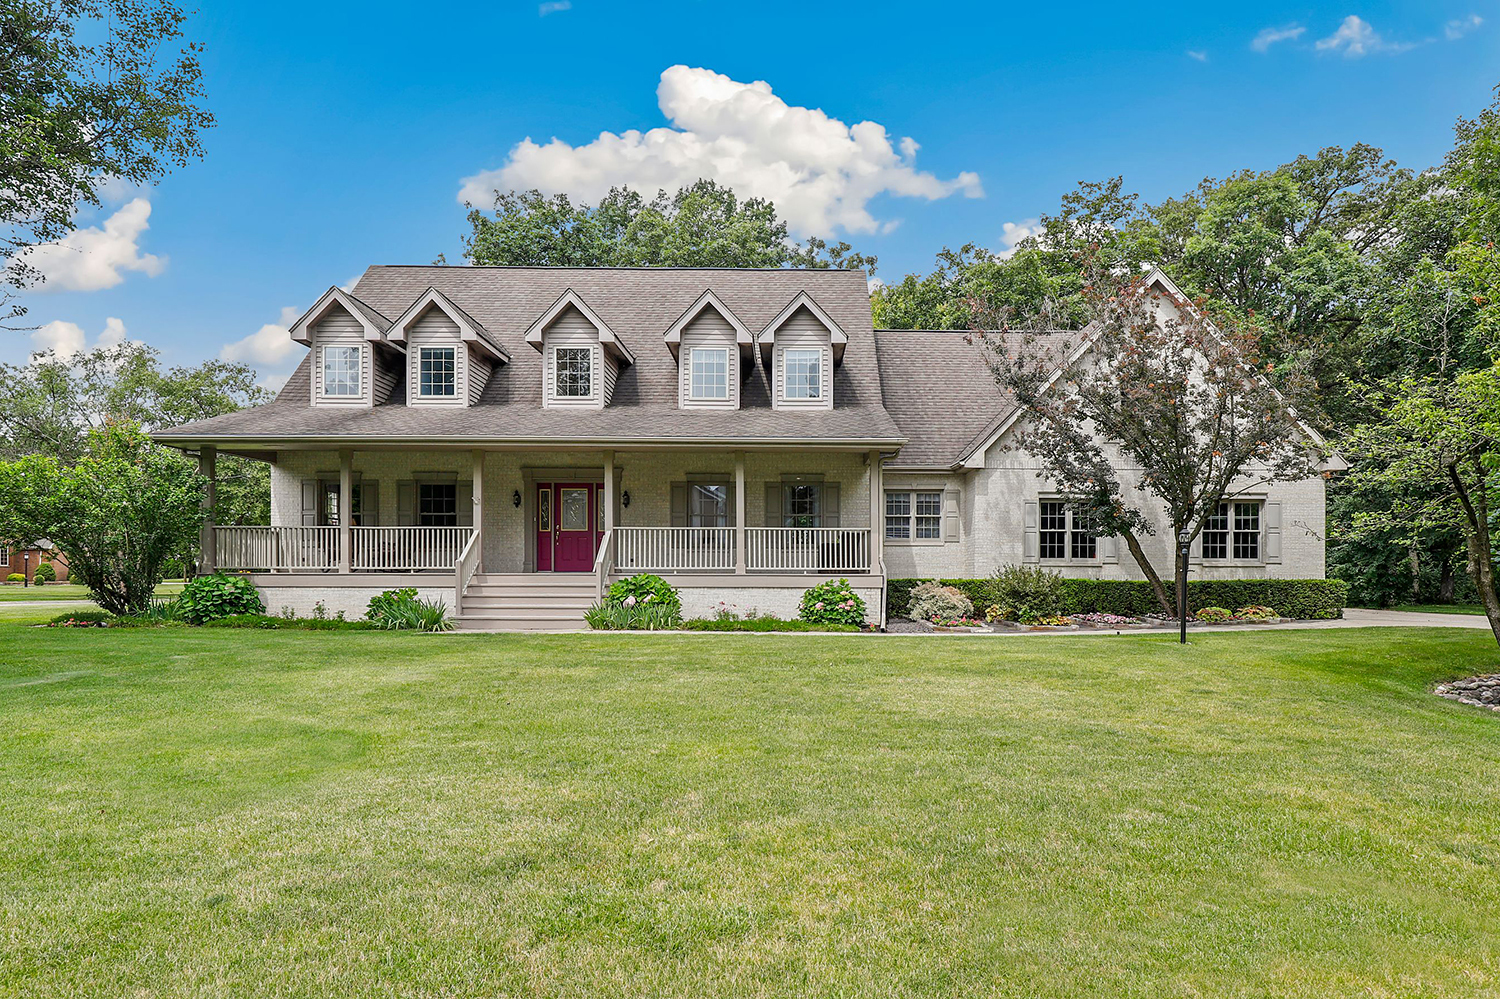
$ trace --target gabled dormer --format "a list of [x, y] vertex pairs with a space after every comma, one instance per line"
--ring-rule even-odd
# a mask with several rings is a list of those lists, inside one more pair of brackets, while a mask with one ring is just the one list
[[836, 322], [805, 292], [799, 292], [766, 327], [758, 338], [762, 362], [767, 371], [774, 409], [832, 409], [834, 404], [832, 368], [841, 362], [849, 338]]
[[391, 322], [372, 307], [339, 288], [332, 287], [289, 329], [292, 339], [311, 348], [312, 363], [310, 403], [316, 406], [343, 406], [368, 407], [386, 402], [399, 377], [403, 348], [386, 338]]
[[711, 290], [703, 293], [665, 333], [664, 341], [678, 363], [678, 390], [679, 408], [735, 409], [739, 407], [741, 384], [753, 367], [753, 334]]
[[621, 366], [634, 363], [633, 355], [621, 339], [571, 288], [526, 330], [525, 340], [542, 354], [542, 405], [548, 408], [603, 408], [610, 401]]
[[499, 341], [471, 316], [440, 291], [430, 287], [390, 327], [387, 336], [391, 342], [403, 345], [406, 351], [406, 401], [408, 406], [445, 405], [461, 407], [475, 405], [497, 364], [509, 363], [510, 355]]

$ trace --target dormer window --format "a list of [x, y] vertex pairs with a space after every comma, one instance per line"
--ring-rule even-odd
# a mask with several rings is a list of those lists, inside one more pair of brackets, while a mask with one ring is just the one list
[[730, 350], [724, 347], [695, 347], [690, 349], [690, 398], [695, 401], [726, 400], [730, 398]]
[[354, 346], [342, 346], [330, 345], [321, 348], [323, 365], [323, 395], [327, 398], [358, 398], [361, 394], [360, 380], [362, 347]]
[[783, 353], [785, 398], [789, 400], [816, 400], [821, 398], [823, 353], [821, 349], [786, 349]]
[[457, 380], [457, 359], [455, 347], [420, 347], [419, 352], [419, 395], [424, 398], [452, 397], [456, 394]]
[[588, 398], [592, 396], [592, 362], [594, 351], [589, 347], [555, 347], [555, 392], [559, 398]]

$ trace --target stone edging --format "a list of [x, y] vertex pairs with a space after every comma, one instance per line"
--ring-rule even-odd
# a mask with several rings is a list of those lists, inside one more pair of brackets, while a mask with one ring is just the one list
[[1475, 676], [1440, 684], [1433, 689], [1438, 696], [1465, 704], [1500, 712], [1500, 673]]

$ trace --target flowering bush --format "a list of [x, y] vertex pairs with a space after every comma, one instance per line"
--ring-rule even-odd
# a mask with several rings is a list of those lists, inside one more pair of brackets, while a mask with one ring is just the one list
[[1265, 605], [1250, 605], [1238, 609], [1234, 615], [1236, 620], [1256, 622], [1274, 620], [1279, 616], [1275, 609]]
[[637, 607], [659, 609], [670, 619], [679, 619], [681, 612], [681, 599], [675, 588], [660, 576], [652, 574], [638, 574], [611, 584], [604, 603], [632, 609]]
[[864, 625], [867, 608], [846, 578], [823, 583], [806, 590], [801, 599], [799, 618], [806, 622], [818, 624], [839, 624]]
[[932, 622], [937, 627], [949, 628], [968, 627], [984, 627], [984, 622], [976, 618], [968, 617], [954, 617], [952, 618], [941, 618], [933, 619]]
[[1000, 611], [1000, 618], [1027, 624], [1037, 623], [1040, 618], [1061, 615], [1066, 584], [1061, 574], [1038, 567], [1011, 565], [998, 568], [990, 579], [990, 591]]
[[1072, 615], [1071, 620], [1078, 623], [1104, 627], [1119, 627], [1137, 623], [1137, 619], [1130, 617], [1106, 613], [1085, 613]]
[[913, 619], [935, 621], [941, 619], [948, 620], [960, 618], [972, 618], [974, 609], [972, 602], [963, 592], [953, 587], [944, 586], [936, 582], [924, 582], [911, 590], [909, 613]]
[[1226, 623], [1232, 620], [1234, 616], [1228, 609], [1220, 607], [1205, 607], [1198, 610], [1195, 615], [1198, 621], [1211, 624]]

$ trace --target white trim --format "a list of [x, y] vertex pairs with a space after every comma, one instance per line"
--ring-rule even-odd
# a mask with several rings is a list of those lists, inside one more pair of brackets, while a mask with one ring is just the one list
[[386, 341], [385, 330], [381, 328], [365, 313], [364, 308], [370, 308], [379, 316], [378, 310], [374, 310], [350, 294], [335, 286], [323, 293], [310, 309], [289, 328], [291, 339], [306, 346], [312, 346], [313, 341], [310, 327], [322, 319], [336, 305], [341, 306], [354, 317], [365, 331], [366, 339], [373, 341]]
[[675, 358], [678, 357], [683, 330], [706, 309], [711, 307], [723, 317], [735, 331], [736, 343], [743, 358], [751, 357], [755, 337], [738, 317], [732, 312], [712, 290], [706, 290], [668, 329], [664, 335], [664, 341]]
[[634, 363], [634, 356], [618, 336], [583, 300], [576, 292], [569, 288], [527, 329], [524, 335], [526, 342], [538, 350], [542, 351], [545, 331], [569, 305], [573, 306], [595, 327], [601, 344], [624, 363]]
[[[1091, 535], [1095, 543], [1095, 553], [1094, 557], [1075, 558], [1072, 553], [1073, 534], [1082, 533], [1076, 526], [1076, 512], [1073, 505], [1058, 494], [1042, 494], [1037, 497], [1037, 560], [1041, 565], [1060, 566], [1097, 566], [1104, 563], [1105, 538], [1097, 534]], [[1041, 538], [1044, 533], [1057, 533], [1056, 531], [1043, 528], [1041, 505], [1048, 503], [1061, 503], [1064, 507], [1064, 540], [1065, 556], [1060, 558], [1043, 556]]]
[[389, 340], [394, 343], [405, 343], [411, 330], [428, 308], [436, 307], [458, 326], [462, 341], [504, 363], [509, 363], [511, 358], [504, 347], [492, 341], [487, 331], [435, 287], [429, 287], [392, 325], [388, 333]]
[[[317, 361], [315, 390], [319, 402], [339, 404], [361, 403], [366, 401], [366, 359], [368, 352], [366, 344], [336, 341], [320, 344], [315, 348], [319, 354]], [[351, 350], [355, 352], [354, 381], [355, 392], [350, 393], [329, 393], [328, 388], [328, 371], [327, 352], [331, 350]]]
[[762, 331], [758, 338], [763, 362], [771, 356], [776, 331], [782, 326], [801, 308], [806, 307], [822, 325], [829, 331], [834, 365], [841, 362], [848, 337], [841, 327], [816, 303], [806, 291], [799, 291], [788, 304]]
[[[592, 344], [559, 343], [551, 346], [547, 353], [550, 363], [545, 365], [545, 375], [549, 382], [547, 387], [552, 406], [582, 406], [596, 403], [601, 398], [601, 373], [602, 359]], [[563, 350], [580, 351], [586, 352], [588, 360], [589, 392], [585, 394], [564, 394], [558, 390], [558, 353]]]
[[[460, 375], [459, 345], [455, 344], [446, 345], [440, 344], [419, 344], [416, 348], [416, 354], [414, 370], [417, 376], [415, 398], [434, 401], [454, 401], [461, 399], [461, 390], [466, 388]], [[448, 351], [451, 355], [452, 371], [451, 392], [437, 393], [423, 391], [422, 366], [427, 359], [426, 354], [430, 351]]]
[[[692, 402], [706, 402], [729, 403], [733, 401], [733, 381], [735, 373], [728, 346], [695, 346], [689, 348], [687, 377], [688, 389], [688, 400]], [[698, 395], [694, 393], [695, 373], [694, 366], [699, 353], [705, 354], [714, 353], [723, 355], [723, 384], [724, 390], [722, 395]]]
[[[942, 485], [934, 487], [887, 485], [881, 491], [878, 519], [881, 544], [899, 547], [937, 547], [945, 544], [943, 519], [945, 489]], [[886, 534], [887, 498], [892, 495], [903, 495], [909, 497], [909, 505], [906, 519], [909, 532], [907, 538], [893, 537]], [[929, 519], [936, 519], [938, 534], [934, 537], [917, 537], [916, 495], [920, 494], [935, 494], [938, 498], [938, 513], [935, 518], [931, 515], [922, 515]]]

